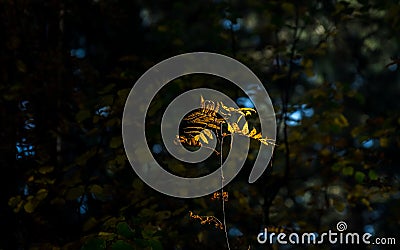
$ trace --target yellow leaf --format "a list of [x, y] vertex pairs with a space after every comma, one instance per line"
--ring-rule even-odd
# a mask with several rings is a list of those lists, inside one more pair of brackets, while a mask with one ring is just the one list
[[253, 136], [252, 138], [257, 139], [258, 139], [262, 138], [262, 134], [261, 133], [257, 133], [259, 134]]
[[16, 206], [21, 200], [21, 197], [19, 196], [15, 196], [17, 197], [11, 197], [8, 202], [8, 205], [12, 207]]
[[[206, 125], [209, 127], [215, 129], [219, 129], [221, 128], [217, 125], [211, 123]], [[225, 123], [224, 121], [223, 123]]]
[[223, 109], [225, 109], [225, 110], [230, 112], [234, 111], [238, 111], [236, 109], [232, 107], [229, 107], [225, 106], [221, 101], [220, 103]]
[[18, 213], [20, 210], [23, 204], [23, 203], [22, 199], [15, 207], [13, 210], [15, 213]]
[[94, 184], [96, 185], [91, 186], [90, 188], [90, 192], [95, 194], [96, 195], [101, 195], [103, 192], [103, 188], [101, 186]]
[[232, 125], [234, 132], [238, 132], [241, 131], [237, 123], [233, 123]]
[[234, 131], [231, 125], [229, 124], [231, 123], [227, 123], [228, 125], [228, 131], [231, 133], [235, 132]]
[[256, 110], [252, 108], [240, 108], [241, 111], [247, 111], [256, 112]]
[[242, 133], [245, 135], [246, 135], [249, 133], [248, 124], [248, 123], [247, 120], [242, 129]]
[[201, 140], [205, 143], [208, 144], [208, 140], [207, 139], [203, 133], [200, 133], [199, 135]]
[[339, 114], [338, 117], [335, 117], [333, 123], [334, 121], [334, 124], [339, 126], [340, 127], [347, 127], [349, 124], [346, 118], [343, 114]]
[[104, 232], [99, 232], [98, 235], [99, 236], [104, 239], [111, 239], [115, 237], [115, 234], [114, 233]]
[[258, 140], [265, 145], [268, 145], [269, 143], [265, 137], [265, 139], [263, 138], [259, 139]]
[[362, 198], [361, 201], [365, 206], [369, 207], [370, 206], [370, 202], [365, 198]]
[[202, 95], [201, 97], [201, 107], [205, 108], [204, 107], [204, 103], [205, 101]]
[[330, 155], [331, 153], [331, 151], [329, 149], [325, 148], [320, 151], [320, 152], [322, 156], [326, 156], [325, 157]]
[[227, 110], [228, 112], [229, 110], [230, 109], [221, 102], [220, 103], [223, 109]]
[[216, 114], [219, 110], [220, 105], [217, 101], [216, 107], [215, 105], [214, 112], [216, 112]]
[[209, 129], [205, 129], [201, 132], [203, 133], [209, 137], [211, 139], [213, 139], [213, 137], [212, 133]]
[[40, 200], [38, 201], [42, 200], [46, 198], [48, 194], [48, 190], [44, 189], [40, 189], [36, 194], [35, 199]]
[[52, 172], [54, 170], [54, 166], [44, 166], [40, 167], [38, 171], [40, 172], [38, 173], [45, 174]]
[[249, 137], [253, 137], [257, 132], [255, 128], [253, 128], [250, 133], [249, 136]]
[[277, 146], [277, 144], [275, 144], [275, 140], [267, 137], [265, 139], [267, 143], [266, 145], [269, 145], [267, 144]]
[[243, 115], [240, 115], [236, 123], [239, 123], [242, 117], [244, 117], [244, 113]]
[[388, 138], [384, 137], [383, 137], [379, 139], [380, 146], [383, 147], [388, 147], [389, 142]]
[[39, 202], [37, 200], [33, 199], [26, 202], [28, 203], [25, 203], [24, 208], [24, 209], [27, 213], [31, 213], [34, 212], [34, 211], [37, 206]]

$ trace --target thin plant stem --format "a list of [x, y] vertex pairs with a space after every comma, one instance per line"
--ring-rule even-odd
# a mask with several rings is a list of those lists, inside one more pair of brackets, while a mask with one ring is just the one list
[[225, 198], [223, 197], [224, 191], [224, 175], [222, 166], [223, 164], [223, 142], [224, 138], [222, 135], [222, 124], [220, 127], [221, 140], [220, 141], [220, 162], [221, 180], [221, 193], [222, 207], [223, 219], [224, 229], [227, 247], [230, 250], [230, 246], [229, 241], [227, 229], [226, 219], [225, 206]]

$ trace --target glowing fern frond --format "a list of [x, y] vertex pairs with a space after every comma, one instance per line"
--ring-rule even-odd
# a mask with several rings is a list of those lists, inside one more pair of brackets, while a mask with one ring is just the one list
[[201, 142], [197, 140], [193, 137], [177, 136], [174, 142], [177, 146], [179, 142], [180, 143], [183, 145], [198, 147], [200, 147], [202, 146]]
[[208, 144], [208, 140], [206, 136], [201, 132], [202, 133], [200, 133], [194, 137], [196, 139], [194, 140], [198, 140], [200, 139], [206, 144]]
[[238, 108], [238, 109], [231, 107], [229, 107], [223, 104], [223, 102], [220, 102], [220, 105], [224, 111], [220, 113], [222, 113], [225, 117], [229, 117], [233, 114], [231, 113], [236, 113], [240, 114], [240, 115], [237, 122], [239, 122], [241, 118], [256, 113], [256, 110], [255, 110], [251, 108]]
[[[202, 95], [200, 98], [200, 109], [196, 110], [185, 117], [184, 120], [187, 124], [183, 129], [184, 136], [179, 136], [178, 139], [181, 143], [191, 146], [197, 146], [201, 147], [205, 144], [209, 144], [210, 140], [214, 139], [212, 131], [216, 133], [217, 137], [219, 133], [222, 137], [236, 134], [248, 137], [256, 140], [265, 145], [275, 145], [275, 141], [267, 137], [263, 138], [262, 134], [254, 128], [250, 131], [248, 122], [246, 121], [241, 129], [239, 124], [242, 118], [257, 113], [255, 109], [251, 108], [240, 108], [228, 107], [222, 102], [215, 102], [211, 100], [205, 100]], [[227, 124], [227, 129], [229, 134], [224, 132], [220, 133], [221, 129], [223, 124]], [[235, 113], [235, 117], [239, 116], [235, 122], [232, 118]]]
[[252, 136], [252, 138], [258, 140], [262, 138], [262, 134], [261, 133], [257, 133], [256, 131], [256, 134]]
[[214, 139], [213, 136], [212, 132], [208, 129], [204, 129], [201, 133], [205, 135], [211, 139]]
[[268, 138], [269, 137], [263, 138], [261, 133], [257, 132], [256, 128], [253, 128], [250, 132], [248, 126], [248, 122], [246, 121], [241, 130], [237, 122], [229, 123], [227, 124], [228, 128], [228, 131], [232, 134], [237, 134], [248, 137], [252, 139], [258, 140], [261, 143], [265, 145], [275, 145], [275, 140]]
[[221, 192], [215, 192], [211, 198], [211, 200], [220, 200], [221, 198], [225, 201], [228, 201], [228, 192], [222, 192], [222, 194], [221, 196]]
[[234, 122], [234, 123], [231, 124], [233, 129], [234, 133], [241, 133], [241, 131], [238, 124]]
[[213, 148], [207, 146], [202, 144], [198, 137], [195, 136], [193, 137], [189, 135], [188, 137], [183, 135], [179, 136], [176, 136], [176, 138], [173, 142], [177, 145], [181, 144], [184, 145], [191, 147], [202, 147], [208, 149], [212, 151], [218, 155], [221, 153], [219, 152]]
[[190, 218], [191, 218], [199, 220], [201, 225], [210, 224], [210, 225], [212, 224], [217, 228], [221, 229], [222, 231], [224, 228], [224, 227], [221, 221], [214, 216], [202, 216], [194, 214], [192, 211], [189, 211], [189, 214]]
[[276, 145], [275, 142], [275, 140], [273, 139], [271, 139], [267, 137], [265, 138], [258, 139], [259, 141], [265, 145]]

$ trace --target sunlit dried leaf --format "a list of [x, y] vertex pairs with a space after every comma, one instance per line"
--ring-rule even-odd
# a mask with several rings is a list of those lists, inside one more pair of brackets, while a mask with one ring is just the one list
[[199, 136], [202, 141], [207, 144], [208, 144], [208, 140], [204, 134], [202, 133], [200, 133]]
[[239, 110], [244, 111], [246, 111], [246, 115], [249, 111], [249, 114], [251, 114], [251, 112], [256, 112], [256, 110], [252, 108], [242, 108]]
[[254, 139], [258, 139], [262, 138], [262, 134], [260, 133], [257, 134], [252, 137]]
[[[262, 134], [257, 132], [257, 131], [254, 127], [250, 133], [248, 121], [245, 121], [242, 128], [239, 127], [239, 123], [242, 118], [256, 112], [256, 110], [252, 108], [239, 108], [229, 107], [223, 104], [223, 102], [215, 102], [211, 100], [205, 100], [201, 95], [200, 100], [202, 109], [193, 112], [186, 116], [183, 120], [189, 124], [183, 128], [183, 133], [186, 134], [177, 136], [174, 142], [176, 144], [180, 143], [184, 145], [203, 147], [208, 148], [205, 144], [209, 144], [209, 140], [214, 140], [213, 132], [218, 136], [224, 137], [235, 133], [244, 136], [257, 140], [266, 145], [275, 145], [275, 141], [267, 137], [262, 139]], [[222, 130], [222, 124], [226, 123], [229, 134]], [[232, 121], [233, 117], [238, 117], [236, 121]], [[211, 148], [209, 148], [218, 154], [219, 152]], [[235, 112], [235, 116], [231, 115]]]
[[238, 132], [241, 131], [237, 123], [232, 123], [233, 130], [234, 132]]
[[246, 135], [249, 133], [248, 124], [248, 123], [247, 120], [242, 129], [242, 133], [245, 135]]
[[249, 136], [249, 137], [253, 137], [255, 134], [256, 136], [257, 130], [254, 128], [253, 128], [250, 133]]
[[199, 220], [201, 225], [210, 224], [214, 224], [215, 227], [220, 229], [223, 230], [224, 228], [224, 226], [221, 221], [214, 216], [203, 216], [197, 215], [190, 211], [189, 212], [190, 219], [191, 218]]
[[230, 108], [226, 106], [221, 102], [220, 101], [221, 105], [221, 106], [224, 110], [229, 111], [230, 111], [231, 108]]
[[217, 200], [221, 199], [221, 197], [222, 195], [222, 199], [225, 201], [228, 201], [228, 192], [222, 192], [222, 194], [221, 196], [221, 192], [214, 192], [212, 198], [211, 196], [211, 200]]
[[212, 133], [209, 129], [205, 129], [201, 132], [203, 133], [211, 139], [213, 139], [213, 137]]
[[240, 115], [236, 122], [237, 123], [241, 122], [240, 121], [244, 116], [245, 115]]
[[226, 124], [228, 125], [228, 130], [230, 133], [234, 133], [234, 130], [230, 124], [231, 123]]

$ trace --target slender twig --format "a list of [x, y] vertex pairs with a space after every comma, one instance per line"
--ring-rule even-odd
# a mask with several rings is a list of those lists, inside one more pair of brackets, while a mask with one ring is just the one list
[[227, 247], [230, 250], [230, 246], [229, 241], [227, 229], [226, 219], [225, 206], [225, 200], [223, 196], [222, 198], [224, 191], [224, 177], [222, 165], [223, 165], [223, 141], [224, 137], [222, 135], [222, 123], [220, 126], [221, 141], [220, 139], [220, 162], [221, 180], [221, 193], [222, 207], [223, 219], [224, 229]]
[[293, 33], [293, 41], [290, 52], [289, 65], [289, 70], [287, 76], [287, 80], [289, 84], [284, 91], [284, 95], [283, 106], [285, 110], [283, 114], [284, 117], [283, 122], [284, 120], [283, 126], [285, 151], [285, 163], [284, 180], [289, 176], [290, 168], [290, 148], [288, 140], [288, 134], [287, 115], [289, 102], [292, 89], [294, 89], [292, 77], [293, 75], [293, 61], [295, 54], [297, 43], [299, 41], [302, 29], [299, 30], [299, 11], [298, 6], [296, 6], [295, 29]]
[[[289, 107], [290, 97], [294, 87], [293, 81], [292, 77], [294, 72], [293, 64], [293, 60], [296, 52], [297, 44], [299, 42], [301, 34], [304, 29], [299, 27], [299, 9], [296, 5], [296, 10], [295, 25], [293, 28], [293, 41], [290, 49], [289, 62], [289, 68], [286, 76], [287, 82], [286, 87], [281, 91], [282, 112], [280, 120], [277, 122], [279, 123], [277, 137], [278, 140], [281, 129], [283, 129], [283, 133], [282, 137], [283, 143], [285, 150], [285, 162], [284, 175], [274, 181], [273, 180], [271, 185], [267, 187], [265, 195], [267, 195], [267, 199], [265, 199], [264, 208], [264, 216], [263, 221], [269, 223], [269, 214], [270, 208], [274, 199], [278, 193], [281, 188], [287, 184], [288, 178], [290, 174], [291, 165], [290, 160], [290, 148], [288, 134], [288, 123], [287, 125]], [[279, 52], [275, 59], [278, 72], [281, 72], [280, 57]], [[277, 45], [279, 45], [279, 41], [278, 36], [276, 31], [275, 33], [275, 37]]]

